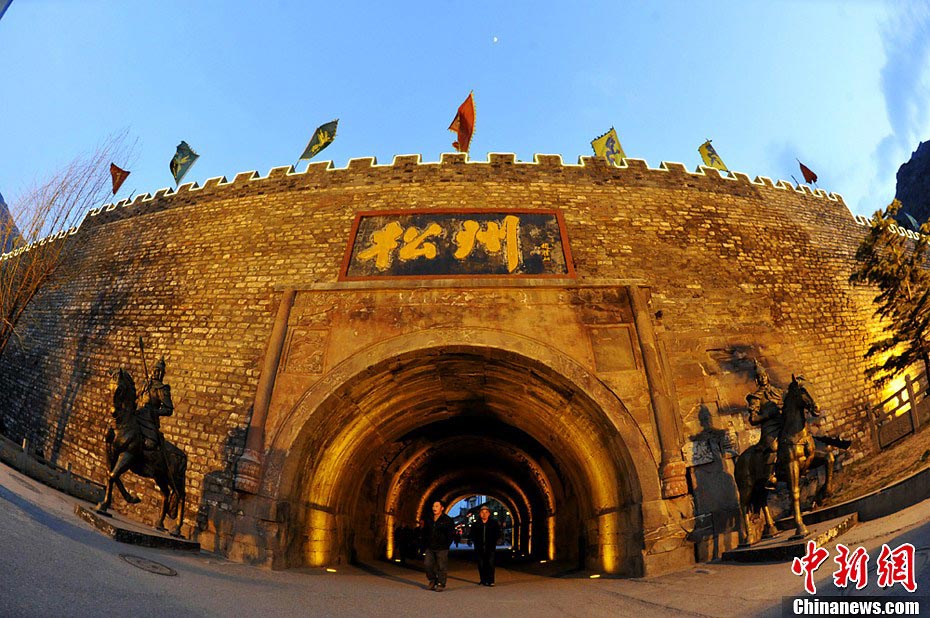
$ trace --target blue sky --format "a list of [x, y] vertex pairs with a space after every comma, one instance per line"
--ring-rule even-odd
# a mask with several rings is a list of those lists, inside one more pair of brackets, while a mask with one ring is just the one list
[[0, 22], [1, 143], [0, 190], [11, 205], [26, 188], [111, 135], [125, 129], [137, 145], [133, 160], [119, 162], [133, 171], [117, 199], [174, 185], [167, 166], [179, 140], [186, 140], [201, 156], [184, 181], [198, 181], [295, 163], [317, 125], [340, 118], [338, 138], [316, 158], [344, 166], [350, 158], [373, 156], [388, 164], [394, 155], [419, 153], [428, 162], [452, 150], [448, 126], [459, 103], [474, 89], [478, 115], [471, 159], [484, 160], [487, 152], [513, 152], [526, 161], [536, 153], [559, 153], [567, 163], [591, 153], [590, 141], [614, 125], [628, 156], [645, 159], [654, 168], [663, 160], [683, 162], [692, 170], [700, 163], [697, 147], [708, 137], [730, 169], [780, 179], [800, 178], [795, 156], [819, 174], [819, 187], [842, 194], [853, 212], [869, 214], [893, 198], [896, 169], [930, 133], [930, 4], [923, 2], [836, 1], [640, 2], [302, 2], [38, 0], [14, 0]]

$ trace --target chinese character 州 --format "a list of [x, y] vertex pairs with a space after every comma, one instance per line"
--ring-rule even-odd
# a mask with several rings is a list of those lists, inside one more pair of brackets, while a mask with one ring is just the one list
[[899, 582], [909, 592], [915, 592], [917, 587], [914, 572], [915, 547], [909, 543], [905, 543], [891, 551], [887, 544], [883, 544], [880, 555], [876, 561], [877, 572], [878, 576], [877, 583], [880, 587], [889, 588]]
[[834, 584], [840, 588], [845, 588], [849, 582], [855, 582], [857, 590], [865, 588], [868, 581], [867, 565], [869, 557], [864, 547], [858, 547], [854, 552], [850, 552], [848, 548], [842, 544], [837, 544], [837, 550], [838, 554], [833, 560], [840, 566], [833, 574]]
[[477, 242], [484, 246], [489, 254], [499, 253], [503, 246], [508, 272], [513, 272], [519, 264], [519, 247], [518, 242], [519, 220], [516, 216], [508, 215], [504, 217], [502, 226], [495, 222], [487, 222], [487, 230], [481, 230], [480, 224], [473, 220], [466, 220], [463, 224], [463, 229], [455, 234], [455, 241], [457, 248], [454, 257], [460, 260], [471, 254]]
[[794, 558], [791, 568], [792, 573], [798, 576], [805, 575], [805, 590], [810, 594], [816, 594], [816, 588], [814, 581], [813, 574], [829, 556], [829, 551], [825, 549], [817, 547], [815, 541], [807, 541], [807, 550], [804, 556], [799, 558]]

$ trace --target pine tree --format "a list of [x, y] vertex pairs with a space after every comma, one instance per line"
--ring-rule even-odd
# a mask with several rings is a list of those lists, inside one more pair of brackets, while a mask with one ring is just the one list
[[871, 344], [864, 356], [876, 362], [866, 370], [866, 375], [880, 386], [918, 361], [922, 361], [926, 372], [930, 377], [930, 271], [926, 267], [927, 252], [930, 247], [930, 222], [924, 224], [912, 238], [898, 233], [898, 228], [894, 216], [902, 205], [895, 199], [889, 206], [873, 214], [869, 231], [857, 250], [856, 257], [860, 267], [850, 276], [850, 282], [859, 285], [872, 285], [880, 291], [873, 301], [876, 306], [875, 315], [886, 322], [885, 330]]

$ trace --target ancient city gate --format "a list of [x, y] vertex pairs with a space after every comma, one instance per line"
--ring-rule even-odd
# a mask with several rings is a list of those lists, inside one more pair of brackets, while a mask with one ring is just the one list
[[[277, 566], [334, 564], [351, 558], [393, 557], [393, 528], [414, 523], [433, 499], [454, 500], [471, 492], [494, 494], [512, 509], [519, 550], [541, 559], [583, 560], [587, 567], [613, 573], [642, 574], [648, 560], [643, 529], [661, 530], [669, 521], [668, 505], [662, 500], [658, 453], [653, 453], [642, 429], [675, 432], [674, 418], [636, 421], [616, 391], [642, 403], [649, 398], [651, 383], [664, 380], [651, 326], [637, 330], [639, 320], [649, 320], [645, 290], [610, 283], [582, 287], [552, 280], [482, 283], [437, 281], [433, 285], [372, 282], [283, 291], [268, 358], [281, 350], [265, 419], [257, 408], [248, 440], [266, 452], [261, 483], [289, 506], [289, 516], [278, 542]], [[675, 558], [685, 563], [693, 559], [691, 547]], [[239, 488], [254, 480], [240, 473]], [[653, 384], [655, 401], [665, 386]], [[254, 448], [248, 456], [261, 460], [261, 451]]]
[[[504, 212], [433, 210], [361, 213], [357, 216], [338, 284], [283, 291], [259, 393], [268, 393], [269, 402], [254, 414], [238, 485], [244, 489], [258, 480], [262, 452], [268, 456], [264, 481], [291, 510], [279, 549], [282, 563], [321, 565], [349, 559], [393, 558], [395, 526], [413, 526], [433, 500], [450, 501], [472, 492], [497, 495], [515, 514], [517, 550], [540, 559], [563, 559], [613, 573], [644, 573], [644, 528], [661, 529], [668, 519], [659, 478], [664, 469], [666, 498], [686, 494], [676, 421], [653, 330], [647, 290], [612, 282], [576, 284], [564, 226], [558, 212], [534, 210]], [[641, 426], [622, 401], [621, 394], [658, 403], [647, 427], [668, 440], [667, 462], [650, 449]], [[601, 380], [614, 379], [614, 391]]]
[[[720, 444], [745, 448], [757, 438], [743, 416], [754, 358], [760, 359], [780, 386], [796, 371], [815, 381], [819, 405], [830, 412], [822, 429], [854, 440], [855, 457], [871, 449], [866, 414], [870, 404], [862, 357], [874, 325], [869, 291], [849, 287], [848, 278], [863, 228], [837, 196], [706, 168], [693, 174], [677, 163], [653, 169], [634, 159], [617, 168], [591, 158], [566, 166], [558, 156], [540, 154], [531, 163], [498, 153], [479, 163], [455, 153], [431, 164], [403, 155], [387, 166], [362, 158], [340, 169], [316, 162], [299, 174], [287, 168], [188, 185], [96, 209], [63, 242], [75, 242], [75, 254], [29, 307], [19, 327], [28, 347], [9, 345], [0, 361], [1, 415], [9, 438], [34, 444], [50, 461], [102, 480], [105, 433], [111, 410], [107, 372], [121, 365], [140, 377], [139, 335], [152, 357], [165, 356], [176, 409], [161, 425], [168, 439], [184, 447], [190, 457], [185, 533], [232, 559], [278, 567], [330, 564], [394, 556], [393, 527], [412, 523], [428, 502], [481, 491], [499, 498], [514, 515], [520, 552], [633, 576], [667, 571], [707, 558], [736, 541], [735, 491]], [[159, 498], [149, 483], [128, 479], [144, 503], [114, 507], [147, 522]]]

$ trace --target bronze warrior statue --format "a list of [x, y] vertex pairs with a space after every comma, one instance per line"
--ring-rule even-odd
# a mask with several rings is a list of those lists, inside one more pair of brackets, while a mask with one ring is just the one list
[[170, 393], [170, 386], [163, 383], [166, 366], [163, 356], [154, 367], [141, 395], [146, 400], [137, 412], [140, 427], [144, 441], [143, 448], [149, 451], [158, 451], [162, 448], [164, 439], [160, 427], [160, 417], [173, 415], [174, 408]]
[[753, 543], [750, 527], [750, 510], [758, 511], [764, 518], [763, 538], [774, 536], [777, 531], [767, 505], [767, 496], [775, 481], [773, 474], [787, 483], [796, 533], [794, 538], [803, 538], [808, 532], [802, 517], [800, 507], [800, 480], [807, 470], [819, 465], [826, 465], [826, 482], [817, 499], [828, 496], [832, 489], [834, 455], [825, 445], [848, 448], [849, 441], [826, 437], [818, 438], [818, 445], [808, 429], [808, 418], [822, 415], [802, 377], [792, 375], [792, 381], [783, 396], [770, 385], [764, 369], [756, 362], [756, 376], [757, 390], [747, 397], [749, 422], [762, 428], [762, 435], [758, 443], [749, 447], [737, 458], [734, 474], [739, 492], [741, 523], [741, 545]]
[[111, 504], [114, 485], [129, 503], [138, 503], [139, 499], [131, 495], [122, 484], [121, 477], [127, 470], [154, 480], [163, 496], [163, 504], [156, 528], [163, 531], [165, 516], [178, 519], [171, 531], [172, 535], [179, 537], [186, 499], [185, 482], [187, 458], [182, 450], [164, 438], [160, 430], [160, 417], [172, 415], [174, 409], [170, 394], [170, 386], [164, 383], [165, 364], [163, 358], [155, 367], [146, 383], [142, 394], [147, 399], [138, 409], [135, 384], [130, 373], [120, 368], [113, 372], [111, 381], [114, 409], [112, 415], [115, 422], [105, 435], [108, 470], [105, 498], [97, 507], [98, 512], [105, 513]]
[[780, 392], [770, 384], [767, 373], [762, 365], [754, 360], [757, 389], [746, 397], [750, 425], [761, 426], [761, 434], [758, 447], [764, 455], [764, 459], [767, 489], [774, 490], [776, 485], [775, 466], [777, 458], [778, 438], [783, 423], [781, 407], [782, 403], [782, 397]]

